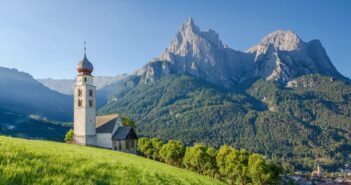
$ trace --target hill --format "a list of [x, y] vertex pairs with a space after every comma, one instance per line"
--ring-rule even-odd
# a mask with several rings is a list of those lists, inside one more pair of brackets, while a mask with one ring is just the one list
[[72, 120], [73, 116], [73, 100], [72, 96], [64, 95], [48, 88], [39, 82], [35, 80], [32, 76], [27, 73], [21, 72], [15, 69], [0, 67], [0, 109], [4, 111], [12, 112], [18, 114], [39, 116], [45, 118], [52, 120], [63, 121], [68, 121]]
[[53, 122], [48, 120], [38, 119], [38, 117], [32, 116], [33, 117], [20, 114], [13, 113], [5, 111], [0, 111], [0, 135], [3, 135], [17, 137], [33, 139], [43, 139], [48, 140], [63, 141], [64, 137], [67, 132], [71, 127], [70, 123]]
[[116, 112], [133, 117], [136, 121], [139, 135], [169, 139], [178, 139], [190, 144], [201, 142], [217, 147], [223, 144], [229, 144], [237, 148], [245, 148], [252, 152], [257, 152], [280, 160], [291, 167], [299, 169], [312, 169], [317, 159], [323, 163], [328, 170], [335, 170], [349, 160], [351, 127], [350, 106], [351, 87], [347, 82], [317, 75], [302, 76], [289, 82], [287, 87], [280, 85], [272, 81], [260, 80], [240, 85], [230, 90], [212, 84], [206, 81], [186, 75], [168, 75], [156, 81], [140, 85], [135, 78], [125, 82], [125, 89], [119, 89], [114, 96], [115, 101], [112, 101], [98, 111], [102, 114]]
[[172, 184], [204, 184], [213, 185], [222, 183], [208, 177], [199, 175], [195, 173], [150, 160], [134, 155], [107, 150], [45, 141], [19, 139], [4, 137], [0, 137], [0, 184], [97, 184]]

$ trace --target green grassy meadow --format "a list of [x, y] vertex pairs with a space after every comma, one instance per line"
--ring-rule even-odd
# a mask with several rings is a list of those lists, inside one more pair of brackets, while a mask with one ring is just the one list
[[66, 184], [118, 184], [122, 185], [135, 184], [150, 184], [154, 185], [159, 184], [198, 184], [207, 185], [223, 184], [222, 182], [193, 172], [175, 167], [134, 155], [114, 151], [47, 141], [22, 139], [5, 137], [0, 136], [0, 184], [9, 184], [13, 185], [22, 184], [57, 184], [61, 185]]

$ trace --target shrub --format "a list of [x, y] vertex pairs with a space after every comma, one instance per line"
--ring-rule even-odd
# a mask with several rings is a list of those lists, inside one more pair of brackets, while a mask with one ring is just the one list
[[159, 152], [161, 158], [168, 164], [174, 165], [180, 167], [182, 163], [183, 158], [185, 151], [185, 150], [184, 146], [182, 142], [173, 140], [169, 140], [167, 144], [164, 144]]
[[66, 134], [64, 140], [65, 142], [70, 144], [73, 143], [74, 136], [74, 132], [73, 129], [70, 129]]

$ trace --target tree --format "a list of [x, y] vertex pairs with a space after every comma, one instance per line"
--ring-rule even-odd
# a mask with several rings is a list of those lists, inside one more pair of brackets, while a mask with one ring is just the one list
[[209, 177], [214, 177], [218, 176], [218, 169], [216, 163], [217, 150], [212, 147], [208, 147], [206, 152], [208, 157], [204, 166], [204, 174], [211, 176]]
[[152, 158], [155, 160], [160, 160], [161, 158], [159, 152], [161, 149], [163, 145], [163, 143], [161, 139], [157, 138], [153, 138], [150, 140], [152, 147]]
[[203, 167], [207, 159], [207, 155], [206, 153], [207, 147], [203, 144], [195, 144], [195, 145], [191, 147], [187, 147], [186, 150], [183, 161], [184, 166], [188, 169], [195, 171], [201, 174], [203, 173]]
[[70, 129], [66, 134], [64, 140], [65, 142], [70, 144], [73, 143], [74, 136], [74, 132], [73, 129]]
[[131, 126], [135, 131], [136, 129], [135, 121], [130, 118], [129, 117], [125, 115], [121, 115], [121, 120], [123, 125], [126, 126]]
[[225, 177], [227, 176], [226, 159], [229, 154], [234, 151], [234, 148], [231, 147], [227, 145], [222, 145], [219, 150], [216, 157], [216, 161], [217, 165], [220, 175], [224, 176]]
[[161, 158], [168, 164], [174, 165], [177, 166], [181, 166], [185, 151], [185, 150], [184, 146], [182, 142], [173, 140], [169, 140], [167, 144], [164, 144], [159, 152]]
[[241, 185], [245, 185], [250, 182], [249, 172], [248, 163], [249, 153], [245, 150], [234, 150], [236, 151], [232, 152], [228, 155], [226, 160], [228, 167], [229, 176], [233, 178], [236, 178], [238, 183]]
[[152, 156], [153, 152], [153, 147], [151, 142], [149, 138], [144, 138], [146, 137], [138, 139], [138, 150], [142, 153], [148, 158], [150, 158]]
[[213, 177], [216, 171], [216, 159], [215, 161], [216, 154], [216, 150], [213, 148], [208, 148], [203, 144], [196, 144], [192, 147], [187, 147], [183, 161], [184, 166], [188, 169], [195, 171], [201, 174], [204, 174], [209, 175]]
[[227, 145], [223, 145], [220, 149], [217, 155], [216, 159], [220, 174], [229, 178], [232, 185], [234, 184], [234, 179], [236, 179], [239, 185], [244, 185], [250, 182], [249, 174], [248, 169], [248, 161], [249, 153], [244, 150], [237, 150]]
[[270, 163], [265, 160], [261, 155], [257, 154], [251, 154], [249, 158], [249, 164], [248, 162], [250, 176], [254, 185], [276, 184], [280, 179], [280, 175], [282, 171], [281, 167], [273, 163]]

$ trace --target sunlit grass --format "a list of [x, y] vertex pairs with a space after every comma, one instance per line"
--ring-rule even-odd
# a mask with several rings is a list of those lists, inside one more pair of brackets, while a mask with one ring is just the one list
[[221, 182], [186, 170], [173, 167], [165, 164], [150, 160], [134, 155], [113, 151], [54, 142], [22, 139], [3, 137], [0, 136], [0, 184], [85, 184], [144, 184], [212, 184], [222, 184]]

